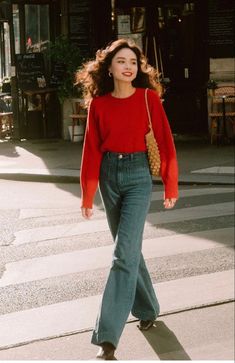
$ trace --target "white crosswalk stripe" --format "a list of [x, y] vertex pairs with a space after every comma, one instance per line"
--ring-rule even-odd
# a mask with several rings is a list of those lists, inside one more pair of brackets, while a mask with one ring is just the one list
[[[30, 243], [43, 241], [62, 237], [66, 237], [85, 234], [90, 232], [94, 233], [95, 232], [107, 231], [109, 228], [106, 219], [96, 220], [91, 220], [73, 224], [62, 225], [47, 227], [43, 227], [24, 230], [15, 233], [15, 239], [13, 242], [14, 245], [20, 245], [26, 243]], [[178, 222], [183, 220], [187, 220], [220, 216], [227, 214], [234, 214], [234, 202], [228, 202], [226, 203], [221, 203], [210, 205], [201, 206], [185, 208], [182, 208], [179, 214], [179, 210], [173, 210], [153, 213], [149, 213], [146, 224], [160, 224], [174, 222]]]
[[[101, 247], [49, 256], [30, 259], [7, 264], [4, 274], [0, 281], [0, 287], [20, 283], [73, 273], [107, 267], [110, 265], [113, 247], [112, 245]], [[145, 240], [143, 246], [143, 253], [146, 259], [153, 257], [161, 257], [180, 253], [184, 253], [203, 250], [215, 247], [220, 247], [220, 240], [229, 245], [233, 245], [233, 228], [227, 228], [200, 232], [183, 235], [177, 234], [177, 235], [154, 238]]]
[[[70, 212], [71, 213], [80, 213], [80, 209], [79, 207], [77, 208], [64, 209], [60, 208], [41, 208], [33, 209], [29, 208], [20, 210], [20, 214], [19, 218], [21, 219], [35, 217], [46, 216], [50, 216], [61, 215], [61, 214]], [[181, 189], [179, 194], [180, 198], [183, 197], [189, 197], [207, 195], [213, 194], [212, 195], [224, 193], [233, 193], [235, 189], [231, 188], [205, 188], [201, 189]], [[152, 194], [152, 201], [162, 200], [163, 194], [163, 192], [158, 191], [154, 191]], [[79, 201], [78, 203], [78, 207], [80, 205]], [[102, 207], [102, 205], [99, 206]]]
[[[100, 302], [101, 296], [92, 296], [87, 298], [55, 304], [45, 306], [24, 311], [7, 314], [0, 316], [0, 349], [4, 347], [15, 345], [48, 337], [54, 337], [88, 329], [94, 326], [95, 319]], [[162, 313], [174, 312], [189, 307], [194, 307], [217, 302], [221, 302], [221, 282], [223, 282], [223, 301], [230, 301], [233, 297], [233, 289], [230, 287], [234, 285], [234, 273], [231, 271], [220, 272], [212, 274], [193, 277], [161, 283], [154, 287], [158, 296], [160, 301], [162, 301], [161, 308]]]
[[[0, 316], [0, 348], [19, 344], [39, 339], [67, 334], [72, 332], [92, 328], [100, 299], [100, 294], [96, 295], [69, 301], [65, 300], [55, 304], [51, 300], [51, 304], [13, 312]], [[113, 246], [110, 242], [110, 245], [80, 249], [72, 251], [7, 262], [0, 280], [0, 299], [2, 289], [13, 286], [17, 288], [21, 284], [28, 284], [46, 279], [60, 278], [67, 275], [82, 272], [93, 271], [109, 267], [111, 262]], [[234, 279], [233, 270], [222, 271], [183, 278], [162, 282], [154, 285], [162, 305], [162, 313], [190, 307], [233, 299], [234, 293], [233, 285]], [[157, 235], [152, 238], [145, 238], [143, 245], [143, 253], [146, 259], [161, 258], [182, 254], [201, 252], [232, 246], [234, 242], [234, 231], [232, 226], [220, 228], [215, 225], [214, 229], [197, 231], [186, 234], [174, 233], [164, 236]], [[96, 233], [101, 234], [108, 231], [108, 225], [103, 210], [99, 216], [90, 221], [81, 221], [77, 223], [57, 224], [19, 230], [15, 232], [13, 244], [16, 248], [23, 248], [27, 243], [32, 246], [36, 243], [44, 243], [58, 238], [80, 236]], [[146, 226], [151, 226], [161, 224], [166, 225], [166, 231], [168, 223], [199, 220], [205, 218], [214, 218], [233, 215], [234, 211], [234, 202], [220, 202], [176, 209], [169, 211], [154, 211], [148, 214]], [[49, 217], [51, 221], [64, 213], [80, 213], [80, 207], [69, 210], [57, 208], [24, 209], [20, 211], [19, 220], [25, 220], [33, 218]], [[182, 189], [180, 195], [186, 198], [210, 195], [214, 196], [233, 192], [232, 188], [197, 188], [193, 189]], [[162, 192], [156, 190], [153, 194], [152, 201], [162, 200]], [[185, 298], [177, 299], [182, 294]]]

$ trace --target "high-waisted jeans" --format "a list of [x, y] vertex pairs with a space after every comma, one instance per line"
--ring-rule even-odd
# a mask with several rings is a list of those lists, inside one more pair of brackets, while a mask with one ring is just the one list
[[104, 154], [101, 166], [100, 175], [99, 186], [109, 225], [115, 244], [111, 269], [108, 278], [103, 295], [102, 301], [95, 328], [92, 337], [92, 343], [98, 345], [104, 342], [111, 342], [116, 348], [130, 312], [137, 318], [143, 320], [155, 320], [159, 313], [159, 305], [153, 288], [152, 283], [141, 252], [144, 226], [151, 200], [152, 186], [152, 179], [150, 174], [148, 161], [146, 153], [142, 152], [128, 154], [108, 153]]

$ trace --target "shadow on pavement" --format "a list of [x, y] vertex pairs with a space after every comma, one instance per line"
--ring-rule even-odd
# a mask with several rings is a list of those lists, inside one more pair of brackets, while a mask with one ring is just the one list
[[148, 331], [142, 331], [143, 335], [156, 353], [160, 360], [191, 360], [191, 359], [180, 343], [175, 335], [166, 325], [163, 321], [157, 321], [152, 328]]

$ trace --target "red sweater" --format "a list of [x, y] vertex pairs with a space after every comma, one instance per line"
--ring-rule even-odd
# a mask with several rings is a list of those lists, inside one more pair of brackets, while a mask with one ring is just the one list
[[[135, 152], [146, 151], [145, 135], [148, 131], [148, 119], [143, 88], [137, 88], [134, 94], [126, 98], [115, 98], [110, 93], [93, 99], [89, 107], [88, 116], [83, 149], [80, 180], [82, 192], [82, 207], [88, 208], [92, 208], [94, 198], [98, 185], [100, 167], [103, 153], [108, 151], [115, 152], [131, 153]], [[148, 103], [154, 132], [158, 145], [161, 158], [161, 177], [163, 181], [165, 189], [165, 198], [178, 198], [178, 172], [176, 154], [173, 139], [167, 118], [158, 95], [154, 91], [149, 89], [148, 92]]]

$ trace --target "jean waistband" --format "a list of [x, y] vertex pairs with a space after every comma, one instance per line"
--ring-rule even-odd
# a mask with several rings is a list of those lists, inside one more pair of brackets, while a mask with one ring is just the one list
[[111, 152], [107, 151], [109, 152], [105, 152], [105, 154], [108, 158], [113, 159], [123, 159], [132, 160], [137, 159], [141, 157], [145, 156], [148, 154], [144, 151], [142, 152], [124, 153], [115, 152]]

